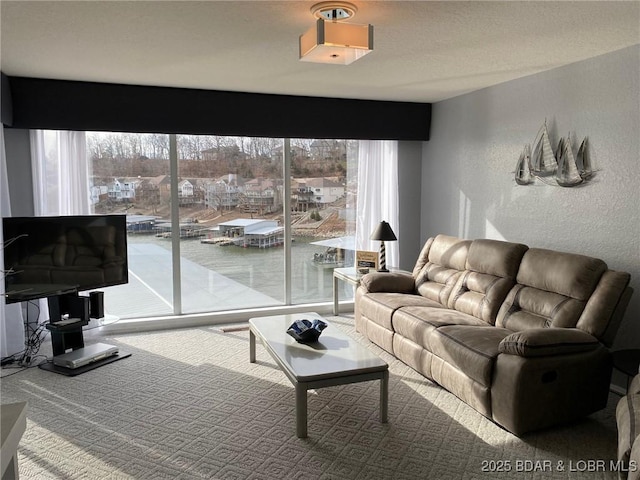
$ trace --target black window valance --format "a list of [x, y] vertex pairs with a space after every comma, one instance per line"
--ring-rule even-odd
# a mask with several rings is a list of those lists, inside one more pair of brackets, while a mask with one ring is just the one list
[[369, 139], [428, 140], [431, 115], [431, 103], [420, 103], [310, 97], [118, 84], [15, 77], [2, 75], [2, 123], [13, 128], [161, 133], [204, 134], [268, 137]]

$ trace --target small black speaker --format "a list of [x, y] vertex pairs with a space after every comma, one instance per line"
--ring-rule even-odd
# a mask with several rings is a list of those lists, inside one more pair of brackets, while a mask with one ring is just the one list
[[89, 293], [90, 309], [90, 317], [98, 319], [104, 317], [104, 293], [101, 291], [95, 291]]
[[88, 297], [82, 296], [76, 296], [74, 297], [68, 297], [68, 312], [69, 318], [78, 318], [82, 321], [89, 322], [89, 316], [90, 302]]

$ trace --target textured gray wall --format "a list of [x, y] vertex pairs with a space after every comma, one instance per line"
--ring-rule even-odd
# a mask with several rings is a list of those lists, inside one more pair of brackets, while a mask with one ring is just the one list
[[[640, 56], [640, 46], [636, 45], [619, 51], [506, 83], [434, 104], [430, 140], [423, 145], [421, 229], [422, 238], [442, 233], [469, 238], [492, 238], [520, 242], [533, 246], [584, 254], [601, 258], [613, 269], [630, 272], [635, 293], [613, 348], [640, 348]], [[516, 186], [513, 174], [518, 157], [525, 143], [532, 143], [546, 117], [553, 146], [570, 131], [578, 143], [585, 136], [589, 137], [591, 154], [598, 170], [594, 180], [585, 186], [570, 188], [544, 186], [539, 183], [533, 186]]]
[[422, 142], [400, 141], [398, 145], [398, 178], [399, 190], [398, 194], [399, 212], [399, 220], [397, 236], [399, 244], [400, 261], [399, 268], [406, 270], [412, 270], [424, 242], [421, 235], [420, 222], [420, 204], [419, 200], [421, 193], [421, 168]]

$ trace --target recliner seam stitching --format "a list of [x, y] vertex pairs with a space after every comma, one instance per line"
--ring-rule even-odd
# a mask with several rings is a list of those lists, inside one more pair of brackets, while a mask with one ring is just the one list
[[566, 298], [557, 304], [551, 312], [549, 317], [550, 323], [553, 323], [553, 320], [556, 315], [562, 306], [566, 303], [571, 299], [570, 297], [566, 297]]

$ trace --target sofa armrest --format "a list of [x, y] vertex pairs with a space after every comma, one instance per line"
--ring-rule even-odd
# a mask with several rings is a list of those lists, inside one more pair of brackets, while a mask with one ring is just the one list
[[598, 339], [587, 333], [575, 328], [536, 328], [513, 333], [504, 338], [499, 345], [499, 353], [517, 355], [523, 357], [536, 357], [560, 355], [576, 353], [594, 350], [600, 346]]
[[[637, 478], [640, 459], [640, 441], [638, 432], [640, 428], [640, 395], [631, 394], [623, 397], [619, 400], [616, 409], [616, 421], [618, 433], [618, 460], [622, 461], [626, 470], [630, 472], [636, 472], [634, 476], [630, 474], [629, 476], [633, 478]], [[633, 461], [633, 467], [629, 464]]]
[[409, 293], [413, 294], [415, 291], [415, 279], [410, 273], [396, 272], [372, 272], [365, 275], [361, 278], [360, 285], [366, 289], [369, 293], [379, 292], [402, 293]]

